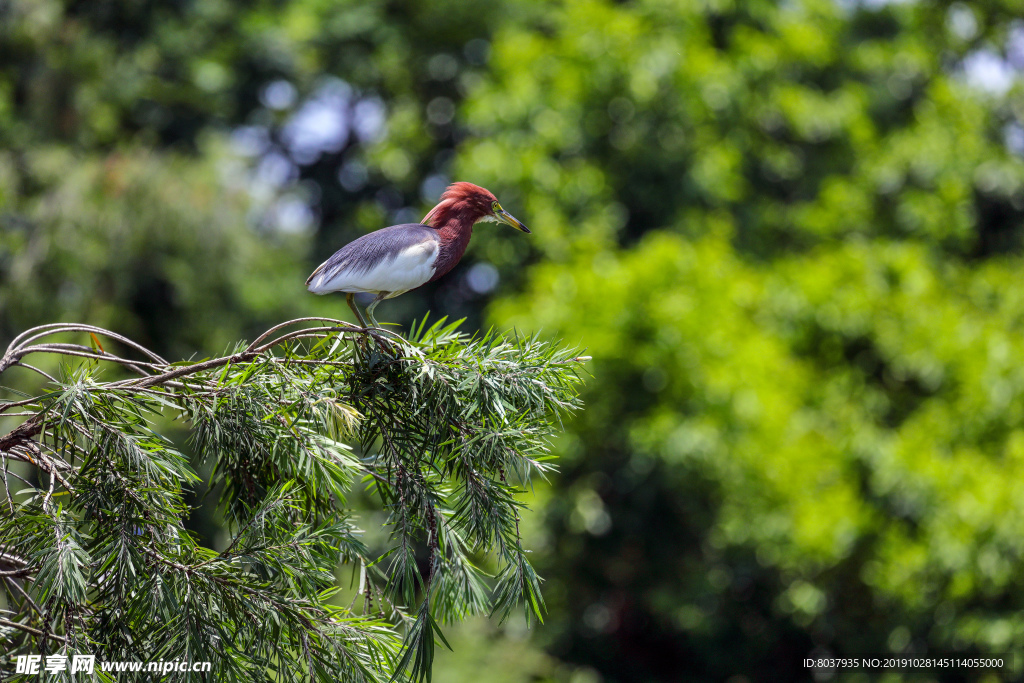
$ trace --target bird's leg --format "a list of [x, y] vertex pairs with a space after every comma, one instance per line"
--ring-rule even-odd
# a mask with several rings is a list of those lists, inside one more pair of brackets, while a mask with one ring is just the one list
[[367, 328], [368, 326], [366, 321], [356, 305], [354, 299], [354, 293], [346, 293], [346, 300], [348, 304], [355, 314], [360, 324], [363, 328]]
[[376, 306], [390, 294], [390, 292], [379, 292], [375, 298], [367, 307], [366, 311], [371, 321], [375, 327], [381, 327], [374, 317], [373, 312]]

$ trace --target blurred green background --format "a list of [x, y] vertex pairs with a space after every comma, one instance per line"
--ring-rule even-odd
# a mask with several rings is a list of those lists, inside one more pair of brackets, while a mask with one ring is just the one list
[[[510, 327], [585, 347], [592, 356], [584, 410], [555, 445], [562, 472], [534, 494], [525, 529], [543, 575], [550, 613], [543, 627], [476, 621], [450, 633], [455, 653], [440, 653], [434, 680], [616, 682], [810, 680], [804, 656], [903, 653], [1017, 653], [1015, 678], [1024, 667], [1024, 6], [1020, 1], [732, 0], [489, 0], [1, 0], [0, 5], [0, 343], [36, 323], [79, 320], [115, 329], [170, 357], [207, 356], [280, 320], [307, 314], [348, 315], [342, 298], [309, 296], [302, 280], [327, 255], [364, 231], [421, 218], [450, 180], [483, 184], [534, 231], [529, 237], [485, 223], [458, 268], [441, 281], [382, 305], [377, 316], [406, 324], [425, 312], [467, 318], [467, 328]], [[891, 680], [977, 680], [974, 674], [934, 671], [891, 675]], [[874, 680], [875, 674], [848, 672], [840, 680]]]

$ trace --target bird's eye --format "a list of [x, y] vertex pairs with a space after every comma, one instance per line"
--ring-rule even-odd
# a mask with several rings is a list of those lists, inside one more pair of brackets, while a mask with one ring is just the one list
[[501, 209], [500, 204], [496, 201], [492, 203], [492, 210], [494, 213], [498, 213]]

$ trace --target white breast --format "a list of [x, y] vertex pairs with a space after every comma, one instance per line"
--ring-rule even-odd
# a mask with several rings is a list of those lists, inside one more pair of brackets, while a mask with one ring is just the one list
[[418, 287], [429, 281], [434, 272], [434, 264], [438, 256], [439, 246], [438, 241], [430, 240], [410, 246], [396, 253], [393, 259], [385, 259], [364, 272], [354, 268], [344, 268], [333, 274], [329, 281], [315, 275], [308, 287], [309, 291], [319, 295], [331, 292], [366, 292], [371, 293], [386, 292], [401, 293]]

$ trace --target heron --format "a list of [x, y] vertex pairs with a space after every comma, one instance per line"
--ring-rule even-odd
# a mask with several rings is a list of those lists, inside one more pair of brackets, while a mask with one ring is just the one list
[[345, 245], [312, 272], [306, 282], [308, 291], [320, 295], [335, 292], [345, 292], [348, 304], [364, 328], [369, 326], [354, 302], [356, 293], [370, 293], [376, 296], [365, 310], [374, 327], [380, 327], [374, 316], [374, 310], [381, 301], [392, 298], [440, 278], [450, 271], [461, 259], [470, 241], [474, 224], [483, 221], [501, 222], [527, 234], [531, 232], [525, 225], [502, 208], [492, 192], [468, 182], [455, 182], [447, 187], [436, 206], [428, 212], [421, 222], [396, 225], [371, 232]]

